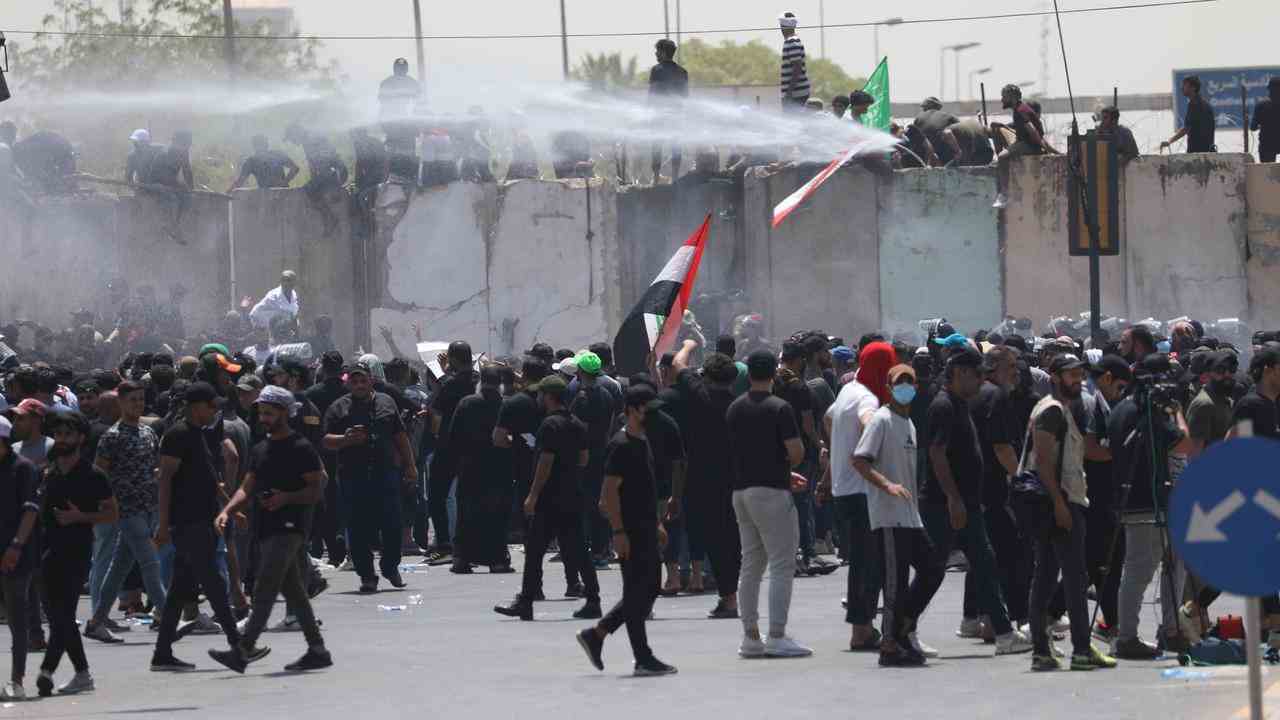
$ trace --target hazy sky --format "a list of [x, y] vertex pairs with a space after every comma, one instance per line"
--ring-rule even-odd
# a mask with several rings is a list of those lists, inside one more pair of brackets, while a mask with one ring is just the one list
[[[1063, 16], [1063, 27], [1077, 94], [1105, 94], [1118, 85], [1121, 93], [1170, 91], [1172, 68], [1276, 64], [1274, 0], [1220, 0], [1212, 4]], [[970, 70], [989, 67], [988, 91], [1009, 81], [1041, 81], [1041, 27], [1050, 28], [1048, 95], [1064, 95], [1066, 88], [1053, 20], [1025, 19], [925, 24], [880, 28], [880, 51], [890, 57], [892, 94], [895, 101], [909, 101], [939, 93], [939, 47], [972, 40], [983, 45], [961, 55], [961, 95], [968, 96]], [[465, 66], [487, 76], [554, 81], [561, 73], [560, 40], [504, 40], [426, 41], [428, 89], [434, 76]], [[663, 31], [663, 0], [567, 0], [569, 32], [654, 31], [649, 38], [570, 39], [571, 62], [587, 52], [614, 51], [639, 56], [642, 66], [652, 62], [652, 43]], [[558, 0], [474, 0], [454, 4], [424, 0], [424, 34], [558, 33]], [[303, 34], [413, 34], [412, 0], [292, 0]], [[689, 30], [773, 26], [782, 10], [797, 12], [802, 24], [817, 24], [819, 0], [682, 0], [683, 28]], [[1033, 10], [1051, 6], [1037, 0], [995, 0], [983, 3], [943, 0], [875, 4], [825, 0], [826, 23], [866, 22], [901, 14], [906, 20]], [[414, 57], [413, 41], [328, 41], [325, 52], [338, 59], [352, 80], [371, 83], [388, 74], [394, 56]], [[826, 54], [853, 75], [870, 73], [874, 55], [870, 28], [829, 29], [826, 34]], [[9, 1], [0, 24], [10, 28], [35, 28], [53, 0]], [[761, 39], [775, 46], [781, 42], [777, 32], [701, 35], [708, 41]], [[1131, 3], [1136, 0], [1061, 0], [1062, 9]], [[955, 96], [953, 54], [947, 52], [945, 100]], [[801, 33], [811, 56], [819, 56], [819, 32], [814, 28]], [[677, 0], [669, 0], [673, 37]], [[118, 0], [98, 0], [114, 10]], [[490, 104], [494, 98], [476, 98], [477, 103]]]

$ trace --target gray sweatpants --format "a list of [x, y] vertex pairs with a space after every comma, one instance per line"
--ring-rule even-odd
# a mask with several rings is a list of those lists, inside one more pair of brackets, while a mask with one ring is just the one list
[[733, 507], [737, 518], [742, 550], [742, 564], [738, 593], [739, 612], [746, 632], [758, 631], [760, 587], [766, 563], [770, 574], [769, 599], [769, 636], [782, 637], [785, 633], [794, 579], [799, 533], [797, 513], [790, 491], [770, 488], [754, 487], [733, 492]]
[[283, 595], [297, 616], [308, 644], [312, 648], [322, 648], [324, 644], [305, 589], [305, 570], [300, 567], [299, 551], [305, 539], [301, 533], [282, 533], [260, 539], [260, 559], [255, 584], [252, 611], [242, 641], [245, 647], [253, 647], [265, 629], [278, 593]]
[[[1163, 534], [1160, 527], [1144, 522], [1144, 518], [1126, 517], [1125, 534], [1125, 553], [1119, 588], [1118, 603], [1118, 639], [1129, 640], [1139, 636], [1140, 611], [1145, 592], [1162, 562], [1164, 554]], [[1180, 568], [1175, 566], [1168, 572], [1161, 572], [1160, 596], [1162, 609], [1162, 629], [1167, 631], [1178, 627], [1176, 621], [1176, 604], [1181, 595], [1181, 587], [1170, 587], [1170, 576], [1180, 586]]]

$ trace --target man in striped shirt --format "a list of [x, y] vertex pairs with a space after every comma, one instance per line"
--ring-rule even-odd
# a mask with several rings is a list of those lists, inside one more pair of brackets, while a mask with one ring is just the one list
[[810, 84], [807, 76], [804, 45], [796, 34], [798, 20], [792, 12], [786, 12], [779, 19], [780, 26], [784, 41], [781, 70], [781, 90], [784, 109], [803, 109], [810, 95]]

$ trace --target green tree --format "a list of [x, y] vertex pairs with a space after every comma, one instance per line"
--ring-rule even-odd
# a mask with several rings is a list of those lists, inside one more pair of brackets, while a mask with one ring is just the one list
[[[224, 191], [249, 149], [250, 135], [263, 132], [305, 168], [299, 149], [280, 142], [285, 126], [296, 119], [311, 127], [349, 128], [349, 103], [336, 96], [339, 66], [319, 61], [320, 42], [311, 39], [273, 40], [236, 39], [233, 93], [221, 91], [229, 73], [224, 54], [222, 0], [147, 0], [122, 18], [104, 11], [101, 0], [54, 0], [54, 11], [43, 19], [41, 34], [23, 48], [11, 78], [21, 89], [12, 101], [23, 133], [47, 128], [65, 134], [78, 149], [80, 171], [120, 179], [129, 149], [128, 135], [135, 128], [149, 128], [156, 143], [167, 143], [175, 130], [192, 130], [195, 141], [191, 157], [197, 185]], [[236, 24], [236, 35], [268, 35], [271, 31], [265, 23], [250, 27]], [[64, 22], [79, 34], [57, 35]], [[348, 147], [345, 137], [333, 136], [338, 148]]]
[[596, 90], [612, 91], [642, 86], [648, 80], [637, 70], [638, 60], [634, 56], [624, 63], [620, 53], [586, 54], [570, 72], [570, 78], [586, 83]]
[[[32, 48], [23, 48], [23, 84], [47, 91], [67, 91], [86, 88], [139, 89], [165, 85], [177, 81], [226, 79], [227, 67], [224, 56], [223, 25], [221, 0], [150, 0], [146, 13], [132, 12], [114, 19], [94, 0], [55, 0], [54, 11], [43, 18], [42, 29], [56, 32], [65, 20], [80, 34], [70, 35], [36, 34]], [[321, 44], [314, 39], [290, 40], [236, 40], [236, 82], [277, 81], [332, 84], [337, 72], [336, 64], [321, 65], [316, 54]], [[269, 34], [266, 23], [247, 28], [238, 24], [234, 30], [237, 35]], [[211, 36], [198, 38], [178, 37], [184, 35]], [[129, 35], [161, 36], [138, 38]]]
[[[677, 58], [690, 74], [691, 83], [699, 85], [767, 85], [779, 83], [781, 56], [779, 51], [756, 39], [742, 45], [729, 40], [714, 45], [698, 39], [690, 39], [680, 47]], [[827, 102], [837, 94], [847, 94], [865, 85], [865, 77], [851, 77], [838, 65], [830, 60], [809, 58], [806, 64], [814, 97]]]

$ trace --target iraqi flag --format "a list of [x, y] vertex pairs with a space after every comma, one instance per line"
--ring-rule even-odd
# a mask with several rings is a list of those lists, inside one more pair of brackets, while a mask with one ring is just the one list
[[834, 160], [813, 178], [781, 202], [774, 208], [772, 220], [772, 227], [776, 229], [796, 208], [810, 198], [817, 190], [823, 184], [838, 170], [858, 155], [879, 147], [885, 143], [876, 134], [861, 140]]
[[624, 376], [647, 370], [647, 359], [650, 351], [659, 357], [673, 346], [692, 292], [708, 234], [711, 217], [709, 213], [702, 225], [674, 254], [623, 322], [614, 341], [615, 360], [619, 373]]

